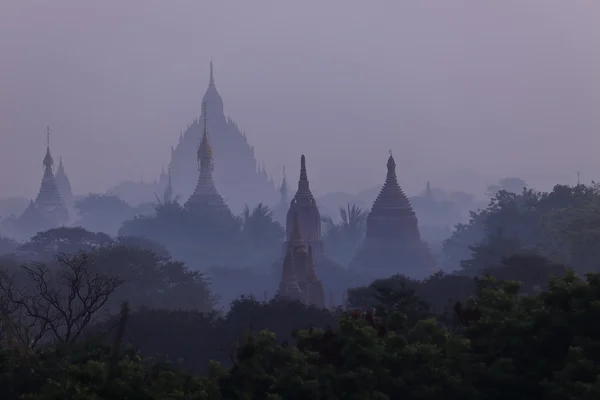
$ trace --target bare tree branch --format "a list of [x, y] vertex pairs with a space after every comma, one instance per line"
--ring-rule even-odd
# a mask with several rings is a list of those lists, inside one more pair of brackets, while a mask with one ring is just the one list
[[8, 328], [8, 332], [23, 345], [32, 348], [43, 342], [52, 341], [70, 345], [78, 339], [86, 327], [91, 323], [108, 300], [110, 296], [122, 282], [119, 278], [99, 273], [86, 253], [67, 255], [63, 253], [58, 255], [56, 268], [49, 269], [45, 263], [35, 263], [21, 266], [21, 270], [24, 274], [25, 284], [23, 288], [17, 288], [15, 284], [16, 277], [3, 273], [0, 277], [0, 312], [3, 316], [2, 325]]

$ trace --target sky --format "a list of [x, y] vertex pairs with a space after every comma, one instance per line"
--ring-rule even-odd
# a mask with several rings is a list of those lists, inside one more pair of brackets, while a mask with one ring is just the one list
[[75, 193], [102, 192], [122, 180], [152, 180], [169, 161], [170, 149], [188, 123], [200, 115], [202, 97], [208, 82], [209, 61], [214, 61], [216, 83], [225, 103], [225, 111], [246, 133], [258, 157], [278, 181], [282, 164], [295, 176], [300, 153], [306, 154], [312, 188], [317, 194], [335, 191], [355, 192], [383, 182], [389, 149], [393, 151], [400, 181], [408, 193], [417, 191], [429, 179], [435, 187], [476, 191], [486, 182], [506, 176], [520, 176], [535, 187], [546, 189], [556, 182], [575, 183], [578, 170], [584, 182], [600, 178], [600, 2], [596, 0], [431, 0], [323, 1], [109, 0], [86, 2], [79, 0], [1, 0], [0, 5], [0, 196], [35, 196], [41, 179], [47, 124], [51, 127], [51, 148], [56, 159], [62, 156]]

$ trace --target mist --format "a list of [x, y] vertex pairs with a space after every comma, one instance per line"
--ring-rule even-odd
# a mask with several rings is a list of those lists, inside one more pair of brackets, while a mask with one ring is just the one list
[[518, 175], [536, 188], [546, 189], [557, 182], [575, 183], [577, 170], [585, 182], [595, 178], [600, 165], [596, 150], [600, 145], [600, 24], [600, 4], [588, 1], [524, 1], [380, 2], [376, 5], [352, 1], [283, 3], [266, 1], [247, 3], [182, 1], [176, 3], [160, 1], [84, 3], [64, 0], [51, 2], [11, 0], [0, 4], [0, 169], [0, 188], [4, 194], [32, 197], [38, 190], [46, 142], [45, 127], [50, 124], [53, 154], [63, 157], [75, 193], [101, 192], [123, 180], [154, 180], [169, 160], [169, 150], [188, 123], [201, 114], [201, 99], [207, 85], [209, 61], [215, 62], [215, 80], [225, 103], [225, 113], [235, 119], [254, 147], [257, 158], [278, 181], [284, 164], [292, 177], [297, 177], [299, 153], [307, 154], [312, 189], [318, 194], [337, 191], [354, 192], [382, 183], [389, 148], [397, 159], [400, 182], [409, 194], [422, 189], [426, 180], [443, 189], [457, 188], [481, 194], [485, 185], [504, 176]]

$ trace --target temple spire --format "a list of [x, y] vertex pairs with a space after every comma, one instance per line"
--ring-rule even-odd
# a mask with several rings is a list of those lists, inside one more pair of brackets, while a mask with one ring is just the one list
[[433, 195], [430, 182], [429, 179], [426, 183], [425, 195], [424, 196], [428, 198], [432, 198], [433, 196]]
[[210, 62], [210, 72], [209, 81], [209, 85], [213, 86], [215, 85], [214, 78], [214, 69], [212, 59]]
[[288, 201], [288, 189], [286, 173], [285, 166], [283, 166], [283, 173], [281, 185], [279, 190], [280, 194], [280, 201], [282, 205], [285, 205]]
[[306, 159], [304, 155], [301, 155], [300, 178], [299, 177], [298, 188], [298, 193], [302, 194], [306, 194], [310, 193], [309, 182], [307, 176], [306, 163]]
[[43, 164], [45, 168], [49, 168], [51, 169], [53, 165], [53, 159], [50, 152], [50, 129], [48, 125], [47, 128], [47, 149], [45, 157], [44, 156]]
[[390, 149], [390, 155], [388, 159], [387, 166], [387, 176], [390, 177], [396, 177], [396, 171], [395, 173], [396, 164]]
[[208, 136], [207, 119], [207, 106], [205, 101], [203, 107], [204, 126], [203, 133], [197, 152], [197, 159], [199, 167], [199, 175], [195, 190], [184, 206], [188, 208], [196, 208], [199, 206], [206, 206], [215, 211], [230, 213], [223, 199], [217, 191], [213, 180], [214, 160], [214, 153]]
[[212, 166], [214, 159], [214, 153], [209, 139], [207, 126], [207, 122], [206, 101], [203, 104], [203, 134], [200, 145], [199, 145], [197, 154], [197, 158], [201, 171], [204, 167], [206, 169], [205, 173], [210, 170], [212, 173]]

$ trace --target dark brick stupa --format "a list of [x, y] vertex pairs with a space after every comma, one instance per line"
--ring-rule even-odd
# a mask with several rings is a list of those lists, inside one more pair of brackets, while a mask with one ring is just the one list
[[298, 213], [295, 213], [293, 217], [291, 236], [287, 242], [287, 247], [283, 261], [281, 282], [279, 288], [278, 294], [281, 298], [298, 301], [321, 308], [325, 308], [325, 294], [323, 285], [317, 275], [315, 262], [311, 244], [307, 245], [301, 234]]
[[421, 238], [418, 226], [418, 220], [408, 199], [398, 182], [395, 170], [396, 164], [391, 153], [387, 163], [387, 174], [385, 182], [368, 215], [365, 241], [350, 264], [350, 268], [363, 275], [373, 278], [386, 278], [396, 274], [401, 274], [413, 278], [420, 279], [429, 275], [435, 271], [435, 261], [427, 245]]

